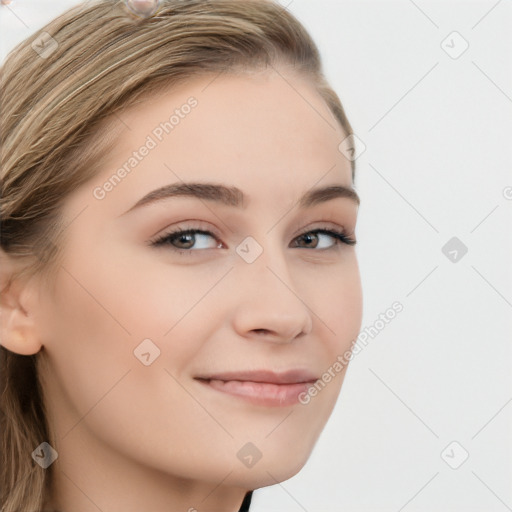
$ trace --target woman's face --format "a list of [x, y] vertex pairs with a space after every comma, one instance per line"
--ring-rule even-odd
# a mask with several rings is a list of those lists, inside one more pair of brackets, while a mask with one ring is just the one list
[[[117, 116], [124, 127], [115, 149], [104, 163], [101, 173], [66, 199], [62, 210], [67, 221], [61, 266], [53, 289], [43, 289], [38, 323], [49, 366], [42, 374], [62, 469], [69, 472], [77, 465], [117, 466], [122, 473], [141, 466], [169, 476], [253, 488], [270, 485], [291, 477], [304, 465], [337, 400], [345, 371], [336, 374], [313, 398], [298, 400], [299, 393], [330, 369], [360, 332], [362, 296], [355, 248], [318, 229], [340, 231], [353, 238], [359, 204], [346, 194], [323, 193], [308, 202], [303, 198], [323, 187], [352, 187], [350, 161], [337, 149], [345, 135], [313, 86], [283, 69], [241, 76], [203, 77], [151, 98]], [[199, 234], [170, 235], [177, 230], [201, 230]], [[268, 384], [281, 378], [289, 384]]]

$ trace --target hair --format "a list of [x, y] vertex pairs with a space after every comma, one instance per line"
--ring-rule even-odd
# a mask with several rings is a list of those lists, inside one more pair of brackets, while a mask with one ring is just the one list
[[[133, 15], [122, 0], [85, 2], [67, 11], [21, 43], [9, 54], [1, 69], [1, 166], [0, 245], [3, 252], [21, 267], [3, 286], [6, 291], [14, 279], [26, 275], [48, 275], [56, 269], [65, 227], [60, 214], [63, 199], [98, 173], [104, 156], [114, 144], [121, 125], [116, 114], [147, 97], [199, 76], [255, 71], [279, 64], [287, 66], [312, 82], [347, 136], [353, 133], [339, 98], [326, 81], [317, 47], [303, 26], [290, 12], [270, 0], [164, 0], [152, 17], [144, 18]], [[52, 468], [43, 469], [31, 459], [31, 453], [43, 440], [52, 444], [50, 423], [45, 412], [44, 389], [38, 376], [44, 349], [32, 356], [19, 355], [0, 346], [0, 427], [1, 431], [0, 496], [3, 512], [35, 512], [43, 510], [51, 490]], [[55, 40], [53, 51], [41, 56], [34, 50], [43, 31]], [[250, 505], [250, 491], [244, 500], [244, 506]], [[352, 180], [356, 168], [352, 162]]]

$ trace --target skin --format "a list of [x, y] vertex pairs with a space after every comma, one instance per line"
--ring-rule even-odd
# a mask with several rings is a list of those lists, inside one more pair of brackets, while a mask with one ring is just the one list
[[[12, 288], [5, 306], [4, 345], [17, 353], [44, 353], [41, 375], [58, 458], [51, 467], [54, 472], [53, 506], [64, 512], [118, 511], [237, 511], [246, 491], [278, 483], [295, 475], [306, 462], [337, 400], [345, 372], [338, 374], [310, 403], [276, 407], [261, 406], [208, 388], [193, 377], [213, 371], [306, 368], [319, 377], [349, 348], [361, 328], [362, 294], [355, 248], [322, 233], [305, 248], [299, 236], [316, 228], [343, 228], [355, 238], [358, 205], [345, 198], [337, 198], [301, 211], [296, 205], [299, 197], [314, 186], [352, 185], [350, 163], [337, 149], [345, 134], [309, 81], [283, 69], [234, 76], [202, 77], [151, 98], [121, 114], [125, 128], [99, 175], [64, 199], [62, 213], [70, 222], [62, 251], [62, 264], [51, 289], [35, 279]], [[241, 209], [188, 197], [169, 198], [125, 212], [151, 190], [180, 181], [218, 182], [240, 188], [247, 196]], [[92, 195], [144, 142], [154, 128], [193, 95], [199, 103], [102, 201]], [[218, 239], [199, 234], [188, 255], [175, 253], [171, 244], [152, 248], [150, 241], [178, 227], [211, 230]], [[147, 367], [134, 356], [134, 349], [148, 337], [160, 350], [160, 356]], [[248, 264], [235, 250], [247, 236], [252, 236], [264, 250], [254, 262]], [[251, 469], [240, 462], [237, 452], [249, 441], [257, 447], [263, 456]], [[173, 248], [184, 247], [178, 238]]]

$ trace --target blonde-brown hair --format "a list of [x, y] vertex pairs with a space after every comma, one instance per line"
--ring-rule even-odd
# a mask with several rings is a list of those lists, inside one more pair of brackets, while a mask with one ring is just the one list
[[[113, 144], [121, 123], [116, 116], [120, 111], [147, 96], [199, 75], [256, 70], [279, 63], [289, 66], [312, 82], [347, 136], [353, 133], [338, 97], [325, 80], [317, 47], [299, 21], [279, 4], [266, 0], [165, 0], [151, 18], [138, 18], [128, 11], [123, 0], [86, 2], [64, 13], [16, 47], [8, 56], [1, 70], [1, 192], [0, 219], [2, 224], [1, 250], [20, 263], [25, 273], [43, 273], [57, 265], [61, 233], [66, 229], [58, 215], [62, 200], [72, 191], [92, 178], [101, 166], [102, 158]], [[37, 370], [44, 352], [29, 356], [18, 355], [0, 346], [0, 429], [1, 433], [0, 496], [3, 512], [35, 512], [43, 509], [51, 487], [52, 466], [44, 470], [32, 460], [31, 453], [43, 441], [52, 442], [44, 407], [44, 396]], [[41, 34], [48, 42], [44, 54], [39, 54]]]

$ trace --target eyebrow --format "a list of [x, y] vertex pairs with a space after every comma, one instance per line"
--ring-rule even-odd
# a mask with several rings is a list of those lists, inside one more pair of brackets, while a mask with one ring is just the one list
[[[133, 205], [126, 213], [142, 206], [173, 197], [191, 197], [214, 202], [228, 206], [240, 208], [244, 208], [245, 194], [238, 188], [215, 183], [205, 183], [197, 182], [185, 183], [181, 182], [164, 186], [148, 193]], [[353, 202], [359, 206], [360, 202], [360, 198], [353, 188], [341, 185], [332, 185], [307, 191], [298, 201], [299, 208], [308, 208], [336, 198], [346, 198]]]

